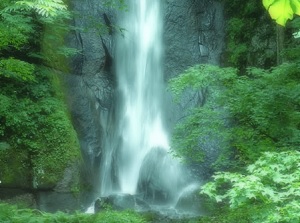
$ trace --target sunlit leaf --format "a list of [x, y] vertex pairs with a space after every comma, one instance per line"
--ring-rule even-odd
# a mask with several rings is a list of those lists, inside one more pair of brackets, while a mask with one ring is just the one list
[[293, 18], [294, 14], [300, 15], [300, 1], [298, 0], [263, 0], [263, 4], [266, 9], [268, 10], [271, 17], [273, 19], [280, 25], [285, 26], [287, 20], [291, 20]]

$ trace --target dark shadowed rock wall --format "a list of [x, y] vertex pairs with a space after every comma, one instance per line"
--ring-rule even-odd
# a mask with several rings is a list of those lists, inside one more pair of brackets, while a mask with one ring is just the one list
[[101, 160], [101, 154], [106, 127], [110, 122], [112, 115], [112, 107], [114, 100], [114, 89], [115, 83], [113, 67], [112, 68], [114, 44], [113, 31], [111, 25], [115, 23], [115, 11], [107, 6], [103, 6], [102, 1], [96, 0], [77, 0], [72, 1], [71, 8], [75, 13], [73, 21], [76, 31], [70, 34], [68, 41], [71, 47], [77, 48], [81, 53], [74, 57], [71, 63], [71, 71], [67, 79], [68, 99], [74, 124], [78, 134], [82, 151], [86, 162], [85, 170], [83, 175], [88, 186], [93, 186], [97, 183], [99, 174], [98, 167]]
[[224, 49], [224, 27], [223, 8], [222, 4], [216, 1], [206, 0], [189, 0], [185, 1], [175, 0], [166, 0], [165, 9], [165, 19], [164, 23], [165, 29], [164, 35], [165, 49], [165, 74], [167, 79], [176, 76], [190, 66], [201, 63], [206, 63], [219, 64], [221, 54]]
[[[165, 67], [164, 71], [166, 81], [178, 75], [191, 66], [201, 63], [219, 64], [221, 56], [225, 46], [224, 39], [224, 27], [223, 6], [219, 1], [203, 0], [190, 0], [186, 1], [174, 0], [166, 0], [165, 9], [164, 33], [165, 51]], [[179, 105], [172, 103], [171, 95], [168, 95], [168, 102], [166, 107], [167, 113], [166, 117], [171, 131], [173, 128], [175, 123], [185, 115], [185, 111], [192, 106], [195, 102], [200, 100], [194, 95], [186, 95], [186, 99]]]

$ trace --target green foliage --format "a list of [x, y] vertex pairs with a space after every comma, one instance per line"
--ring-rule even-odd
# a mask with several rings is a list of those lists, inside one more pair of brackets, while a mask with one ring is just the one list
[[[209, 65], [200, 65], [189, 69], [183, 74], [175, 78], [170, 81], [170, 88], [178, 101], [184, 94], [184, 90], [198, 92], [202, 92], [202, 103], [198, 103], [195, 107], [190, 110], [190, 114], [178, 125], [175, 131], [173, 142], [173, 146], [180, 155], [198, 160], [202, 152], [201, 147], [208, 141], [216, 141], [218, 146], [222, 148], [223, 152], [227, 158], [232, 155], [236, 159], [242, 162], [253, 162], [259, 157], [261, 152], [292, 149], [300, 144], [300, 114], [299, 110], [300, 106], [299, 95], [300, 90], [299, 79], [299, 62], [287, 63], [269, 70], [265, 70], [256, 68], [249, 68], [246, 75], [242, 76], [237, 75], [236, 70], [231, 68], [221, 68]], [[220, 159], [224, 159], [221, 154]], [[225, 160], [220, 160], [221, 164]]]
[[292, 29], [293, 37], [296, 39], [300, 37], [300, 17], [296, 17], [298, 18], [294, 18], [291, 22], [288, 23], [287, 27], [290, 27]]
[[46, 213], [37, 210], [31, 209], [18, 209], [17, 207], [8, 205], [9, 204], [0, 203], [0, 221], [10, 223], [79, 223], [77, 222], [84, 223], [91, 223], [89, 222], [98, 223], [131, 223], [142, 223], [146, 221], [139, 215], [133, 212], [129, 211], [118, 212], [112, 211], [105, 211], [94, 215], [79, 213], [69, 214], [58, 212], [54, 214]]
[[265, 68], [275, 65], [275, 49], [272, 49], [272, 41], [275, 41], [275, 30], [271, 22], [266, 15], [267, 14], [262, 5], [261, 0], [256, 0], [248, 1], [243, 4], [238, 0], [222, 0], [225, 4], [225, 16], [227, 17], [225, 26], [226, 36], [226, 44], [225, 55], [223, 63], [229, 66], [234, 66], [243, 72], [246, 67], [251, 66], [257, 66]]
[[232, 79], [235, 75], [237, 69], [231, 68], [227, 68], [221, 69], [215, 66], [209, 65], [197, 65], [190, 68], [177, 78], [170, 79], [170, 84], [169, 88], [175, 96], [178, 101], [183, 93], [187, 88], [191, 88], [194, 90], [198, 90], [205, 87], [213, 87], [215, 88], [210, 90], [213, 95], [213, 97], [217, 97], [220, 92], [220, 89], [218, 89], [222, 84], [222, 82], [226, 83]]
[[247, 41], [249, 41], [250, 36], [247, 35], [251, 34], [247, 32], [248, 34], [243, 33], [243, 29], [244, 31], [248, 25], [249, 25], [247, 21], [246, 22], [244, 17], [243, 19], [237, 18], [233, 18], [228, 21], [227, 29], [228, 35], [228, 39], [227, 37], [228, 43], [227, 48], [230, 52], [230, 55], [228, 59], [233, 65], [237, 66], [240, 64], [238, 63], [243, 63], [246, 59], [244, 56], [248, 51], [249, 44], [247, 44]]
[[213, 177], [214, 181], [206, 184], [202, 187], [201, 193], [205, 194], [219, 202], [225, 201], [229, 203], [231, 208], [246, 207], [252, 211], [252, 222], [263, 223], [273, 223], [277, 222], [286, 223], [295, 223], [300, 221], [300, 174], [299, 170], [300, 156], [300, 152], [296, 151], [289, 151], [280, 153], [270, 152], [266, 152], [253, 164], [248, 166], [246, 174], [223, 172], [216, 173]]
[[188, 223], [253, 223], [252, 218], [251, 218], [253, 213], [252, 212], [253, 210], [250, 211], [247, 207], [243, 207], [237, 208], [231, 210], [223, 207], [224, 206], [218, 206], [214, 211], [213, 215], [209, 216], [203, 216], [196, 220], [192, 221], [188, 221]]
[[[64, 36], [69, 29], [65, 21], [70, 18], [69, 13], [63, 1], [59, 0], [53, 0], [11, 1], [6, 0], [0, 9], [0, 75], [22, 81], [34, 79], [33, 74], [33, 68], [32, 61], [37, 59], [41, 63], [41, 59], [49, 66], [55, 67], [58, 62], [61, 67], [67, 56], [73, 55], [78, 52], [64, 46]], [[41, 38], [42, 34], [39, 32], [43, 25], [45, 35]], [[38, 16], [34, 15], [32, 11], [37, 13]], [[37, 52], [42, 48], [43, 52]], [[6, 28], [10, 26], [10, 30]], [[55, 56], [57, 59], [54, 61]]]
[[[49, 73], [40, 70], [35, 82], [23, 83], [9, 82], [3, 78], [1, 80], [1, 87], [0, 102], [1, 106], [0, 113], [0, 140], [9, 144], [9, 149], [0, 151], [0, 164], [4, 166], [0, 171], [0, 176], [3, 185], [8, 185], [18, 179], [11, 177], [12, 173], [21, 167], [25, 166], [24, 172], [28, 172], [32, 174], [36, 183], [45, 186], [53, 186], [61, 177], [65, 168], [71, 163], [78, 159], [80, 152], [76, 134], [71, 124], [66, 107], [61, 97], [57, 95], [51, 83], [54, 77]], [[18, 164], [14, 162], [13, 154], [24, 154]], [[6, 161], [7, 159], [11, 160], [11, 164]]]
[[[0, 11], [0, 50], [7, 49], [8, 47], [12, 47], [18, 49], [20, 49], [24, 44], [28, 43], [30, 36], [34, 31], [34, 28], [32, 22], [32, 18], [25, 13], [20, 13], [10, 14], [1, 10], [3, 11]], [[9, 29], [6, 28], [9, 27]]]
[[72, 27], [66, 25], [69, 21], [69, 17], [62, 14], [63, 15], [56, 16], [54, 21], [52, 18], [41, 18], [41, 22], [44, 24], [43, 37], [41, 41], [41, 51], [33, 55], [43, 59], [45, 65], [53, 68], [60, 71], [67, 73], [69, 72], [68, 61], [70, 57], [80, 53], [80, 51], [74, 48], [67, 47], [65, 43], [65, 37], [72, 29]]
[[263, 0], [263, 4], [264, 6], [268, 11], [272, 19], [273, 19], [280, 25], [285, 26], [288, 19], [293, 19], [294, 15], [295, 14], [300, 15], [300, 1], [298, 0]]
[[65, 169], [79, 159], [80, 152], [76, 134], [70, 120], [63, 97], [58, 93], [61, 89], [57, 87], [59, 83], [57, 76], [53, 72], [39, 64], [45, 64], [50, 67], [66, 71], [66, 57], [78, 52], [64, 46], [64, 40], [65, 34], [69, 29], [65, 21], [70, 18], [66, 6], [61, 0], [33, 0], [23, 1], [5, 0], [0, 3], [0, 106], [0, 143], [7, 146], [0, 150], [0, 179], [3, 186], [10, 186], [51, 188], [60, 180]]
[[[4, 9], [9, 5], [9, 1], [3, 3], [3, 8], [0, 8], [0, 66], [0, 76], [3, 76], [7, 78], [12, 78], [16, 80], [25, 81], [32, 80], [34, 79], [33, 75], [34, 67], [31, 63], [16, 58], [8, 52], [11, 51], [19, 51], [21, 52], [23, 48], [27, 46], [30, 41], [31, 37], [34, 33], [35, 23], [34, 25], [32, 17], [27, 14], [29, 13], [21, 13], [17, 12], [13, 14], [7, 13]], [[6, 28], [9, 27], [9, 29]]]
[[35, 66], [31, 64], [17, 59], [11, 58], [7, 59], [4, 59], [0, 60], [0, 76], [3, 76], [7, 78], [11, 78], [22, 81], [33, 81], [35, 78], [33, 73], [34, 73]]
[[232, 68], [221, 69], [217, 67], [208, 65], [198, 65], [189, 69], [179, 77], [171, 79], [169, 84], [169, 88], [174, 95], [177, 102], [179, 101], [186, 91], [192, 91], [196, 96], [200, 94], [203, 99], [196, 104], [196, 107], [191, 109], [189, 115], [177, 125], [172, 139], [172, 147], [174, 147], [179, 155], [194, 161], [201, 161], [203, 158], [203, 154], [199, 147], [208, 141], [213, 138], [217, 140], [219, 145], [223, 145], [227, 134], [224, 130], [225, 126], [224, 119], [226, 115], [221, 107], [214, 102], [220, 98], [222, 94], [221, 90], [227, 82], [229, 82], [235, 76], [236, 70]]
[[15, 4], [10, 5], [3, 10], [8, 12], [23, 11], [28, 11], [32, 10], [36, 12], [38, 14], [42, 16], [49, 17], [54, 17], [58, 15], [62, 12], [67, 13], [67, 8], [63, 0], [24, 0], [20, 1], [16, 1]]

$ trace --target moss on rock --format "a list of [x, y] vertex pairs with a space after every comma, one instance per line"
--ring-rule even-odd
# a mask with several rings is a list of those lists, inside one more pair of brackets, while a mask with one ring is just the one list
[[[52, 80], [55, 75], [42, 69], [37, 75], [37, 82], [24, 83], [0, 82], [1, 94], [5, 96], [2, 102], [7, 106], [3, 106], [0, 115], [1, 132], [0, 137], [1, 146], [0, 153], [0, 178], [2, 187], [15, 187], [41, 189], [53, 189], [64, 177], [66, 169], [80, 162], [81, 158], [79, 144], [76, 133], [72, 125], [62, 92], [58, 92], [58, 87], [54, 85]], [[70, 174], [74, 177], [78, 179], [79, 172], [79, 168], [71, 168], [78, 173]], [[10, 90], [18, 88], [19, 92]], [[68, 180], [74, 182], [78, 180]]]
[[27, 156], [27, 152], [26, 151], [22, 151], [18, 153], [15, 153], [14, 149], [10, 148], [3, 150], [0, 149], [0, 179], [1, 183], [0, 186], [3, 187], [24, 187], [24, 185], [29, 185], [29, 173], [30, 173], [28, 165], [26, 165]]

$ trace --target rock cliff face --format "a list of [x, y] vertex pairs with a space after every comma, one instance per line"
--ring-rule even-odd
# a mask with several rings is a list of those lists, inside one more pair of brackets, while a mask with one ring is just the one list
[[[225, 46], [224, 37], [224, 25], [223, 6], [219, 1], [203, 0], [191, 0], [187, 1], [173, 0], [167, 0], [165, 6], [164, 32], [165, 52], [165, 72], [164, 72], [166, 81], [178, 75], [188, 68], [196, 64], [204, 63], [219, 64]], [[192, 106], [200, 98], [195, 98], [194, 95], [187, 95], [185, 100], [179, 105], [175, 105], [172, 101], [171, 96], [168, 96], [166, 109], [167, 113], [166, 117], [171, 132], [175, 124], [185, 115], [186, 110]]]
[[114, 39], [111, 25], [115, 23], [115, 12], [109, 7], [105, 7], [101, 1], [93, 0], [88, 0], [83, 2], [80, 0], [72, 1], [71, 9], [76, 12], [73, 20], [76, 31], [70, 34], [68, 41], [71, 46], [78, 49], [80, 52], [71, 62], [71, 71], [67, 79], [68, 99], [75, 128], [78, 134], [82, 151], [86, 162], [85, 174], [87, 183], [93, 186], [97, 179], [98, 174], [97, 168], [101, 158], [102, 144], [105, 126], [112, 116], [112, 107], [114, 99], [114, 73], [112, 65], [113, 61]]
[[206, 63], [219, 64], [221, 55], [224, 47], [224, 29], [223, 6], [219, 2], [208, 0], [191, 0], [187, 1], [173, 0], [167, 0], [165, 6], [165, 18], [164, 22], [165, 36], [164, 40], [165, 44], [165, 71], [166, 79], [176, 76], [190, 66], [201, 63]]
[[[99, 182], [97, 169], [102, 155], [102, 150], [108, 129], [114, 127], [114, 107], [117, 103], [115, 101], [115, 77], [113, 65], [115, 38], [115, 32], [112, 28], [116, 23], [116, 10], [106, 6], [98, 0], [89, 0], [85, 1], [75, 0], [70, 7], [78, 14], [74, 18], [74, 26], [78, 28], [76, 32], [72, 33], [69, 39], [70, 45], [80, 50], [82, 53], [73, 58], [71, 74], [67, 79], [68, 92], [71, 111], [76, 129], [80, 140], [82, 151], [86, 160], [86, 181], [94, 187]], [[164, 41], [165, 46], [164, 67], [165, 81], [179, 74], [192, 65], [203, 63], [209, 63], [218, 64], [224, 46], [223, 15], [223, 8], [219, 2], [206, 0], [191, 0], [187, 1], [177, 0], [165, 0], [164, 5]], [[175, 105], [167, 92], [166, 102], [167, 108], [166, 117], [170, 131], [176, 122], [184, 115], [186, 109], [193, 104]], [[103, 32], [103, 24], [107, 26], [107, 30]]]

